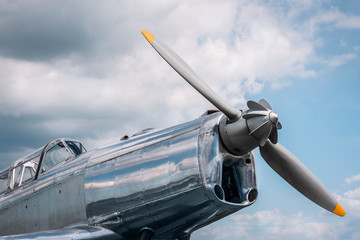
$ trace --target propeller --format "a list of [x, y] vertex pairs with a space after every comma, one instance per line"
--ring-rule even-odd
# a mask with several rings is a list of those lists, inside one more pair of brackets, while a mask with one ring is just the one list
[[341, 216], [345, 216], [345, 212], [340, 205], [329, 191], [325, 187], [315, 176], [312, 172], [308, 169], [290, 152], [284, 147], [280, 144], [274, 144], [269, 141], [262, 147], [260, 147], [260, 151], [261, 155], [271, 168], [275, 171], [285, 180], [296, 189], [309, 199], [325, 209], [334, 213]]
[[192, 69], [174, 52], [166, 45], [149, 33], [143, 29], [142, 33], [149, 42], [165, 61], [187, 81], [191, 85], [223, 113], [226, 117], [222, 118], [219, 127], [221, 138], [226, 148], [235, 155], [243, 155], [259, 147], [262, 156], [269, 166], [274, 170], [285, 180], [292, 186], [309, 199], [323, 208], [343, 217], [346, 213], [336, 199], [314, 175], [292, 154], [284, 147], [278, 143], [278, 130], [282, 129], [282, 125], [278, 120], [278, 113], [272, 109], [271, 105], [266, 100], [262, 99], [258, 102], [252, 101], [247, 102], [248, 109], [243, 112], [234, 108], [222, 99], [196, 75]]
[[152, 34], [144, 30], [143, 29], [142, 33], [149, 42], [165, 61], [187, 81], [191, 85], [201, 94], [209, 101], [228, 117], [231, 122], [234, 122], [240, 118], [241, 112], [235, 109], [230, 105], [222, 99], [204, 82], [197, 76], [187, 63], [183, 60], [174, 52], [166, 45], [159, 40], [154, 38]]

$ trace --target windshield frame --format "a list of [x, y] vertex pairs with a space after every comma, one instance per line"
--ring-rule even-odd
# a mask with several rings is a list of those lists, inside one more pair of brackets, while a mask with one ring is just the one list
[[[35, 179], [38, 179], [39, 176], [44, 174], [47, 172], [51, 171], [52, 168], [54, 168], [62, 163], [67, 162], [72, 159], [73, 159], [87, 151], [80, 141], [79, 141], [72, 139], [65, 138], [61, 138], [52, 141], [47, 144], [43, 149], [41, 153], [40, 159], [39, 166], [36, 173]], [[42, 171], [43, 167], [44, 160], [46, 157], [46, 155], [51, 148], [52, 146], [60, 144], [60, 143], [65, 147], [67, 151], [71, 156], [70, 156], [66, 159], [65, 160], [58, 163], [50, 168], [45, 170], [46, 171]], [[81, 147], [82, 152], [78, 154], [77, 155], [71, 147], [70, 149], [68, 142], [78, 143]]]
[[[81, 142], [73, 139], [64, 138], [60, 138], [50, 142], [44, 146], [25, 156], [13, 162], [11, 166], [7, 169], [1, 172], [0, 173], [1, 176], [7, 174], [7, 191], [0, 193], [0, 196], [9, 193], [38, 179], [40, 175], [44, 174], [62, 163], [69, 161], [79, 156], [87, 151]], [[61, 144], [65, 147], [67, 152], [69, 153], [69, 157], [63, 161], [59, 161], [59, 162], [48, 169], [43, 173], [41, 173], [42, 165], [47, 152], [51, 146], [54, 146], [54, 144]], [[27, 168], [34, 171], [34, 175], [31, 174], [31, 177], [24, 180], [24, 175]], [[74, 152], [74, 150], [69, 147], [69, 143], [77, 146], [80, 151]], [[15, 183], [19, 180], [18, 184]]]

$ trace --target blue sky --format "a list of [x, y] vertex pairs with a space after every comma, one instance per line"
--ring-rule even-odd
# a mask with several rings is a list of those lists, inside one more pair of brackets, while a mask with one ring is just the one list
[[[322, 210], [295, 191], [269, 168], [257, 152], [258, 181], [260, 194], [257, 202], [251, 207], [240, 212], [234, 216], [219, 223], [213, 224], [212, 228], [200, 230], [196, 239], [201, 239], [210, 232], [214, 239], [229, 239], [233, 236], [246, 239], [357, 239], [360, 233], [359, 209], [360, 163], [358, 153], [360, 138], [360, 108], [359, 104], [360, 96], [360, 61], [358, 55], [358, 48], [360, 41], [360, 35], [359, 28], [338, 28], [330, 25], [317, 29], [316, 39], [322, 41], [321, 45], [314, 48], [315, 58], [309, 61], [307, 68], [314, 70], [315, 75], [302, 79], [292, 76], [289, 85], [276, 90], [266, 86], [259, 94], [246, 94], [247, 99], [267, 98], [279, 113], [283, 128], [279, 133], [280, 142], [290, 150], [336, 195], [347, 212], [343, 219]], [[335, 9], [349, 15], [353, 14], [359, 16], [359, 3], [355, 1], [330, 1], [320, 11]], [[341, 64], [329, 64], [338, 56], [353, 55], [352, 59]], [[360, 19], [356, 18], [357, 24], [360, 25]], [[234, 226], [231, 220], [235, 221], [238, 225]]]
[[357, 239], [360, 233], [360, 161], [358, 152], [360, 141], [360, 5], [357, 0], [339, 1], [321, 0], [293, 1], [196, 1], [154, 1], [150, 4], [145, 1], [85, 1], [65, 1], [60, 4], [39, 0], [30, 2], [20, 1], [0, 1], [0, 160], [0, 169], [8, 167], [12, 161], [58, 137], [69, 137], [81, 140], [88, 149], [112, 142], [124, 135], [149, 127], [163, 128], [196, 118], [212, 106], [182, 80], [153, 50], [139, 32], [144, 28], [170, 46], [191, 65], [198, 74], [225, 99], [238, 108], [244, 107], [247, 100], [267, 99], [278, 113], [283, 129], [279, 131], [279, 142], [290, 150], [312, 171], [337, 198], [348, 214], [342, 218], [324, 211], [289, 186], [264, 162], [256, 149], [259, 192], [258, 200], [254, 205], [194, 233], [193, 239]]

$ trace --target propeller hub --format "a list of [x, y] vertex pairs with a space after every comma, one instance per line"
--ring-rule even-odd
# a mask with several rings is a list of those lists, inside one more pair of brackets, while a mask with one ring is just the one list
[[269, 113], [269, 118], [272, 123], [274, 124], [278, 123], [278, 114], [276, 112], [272, 111]]

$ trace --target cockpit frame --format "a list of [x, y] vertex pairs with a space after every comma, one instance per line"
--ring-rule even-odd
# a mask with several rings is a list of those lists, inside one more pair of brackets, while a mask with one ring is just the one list
[[[4, 177], [7, 175], [7, 187], [6, 191], [2, 191], [0, 188], [0, 195], [9, 193], [18, 188], [38, 179], [40, 176], [49, 170], [62, 163], [67, 162], [79, 156], [87, 151], [84, 147], [79, 141], [71, 139], [65, 138], [61, 138], [52, 141], [28, 155], [15, 161], [8, 170], [1, 172], [1, 176]], [[6, 179], [1, 178], [1, 180], [6, 180]]]

